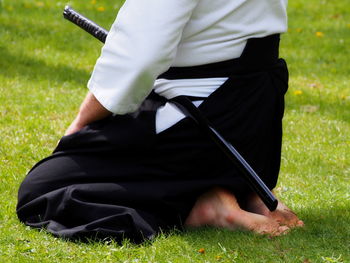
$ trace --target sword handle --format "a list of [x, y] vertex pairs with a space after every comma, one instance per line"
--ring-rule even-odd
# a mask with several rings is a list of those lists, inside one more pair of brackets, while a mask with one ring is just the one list
[[63, 14], [64, 18], [65, 18], [78, 26], [102, 42], [105, 43], [106, 38], [108, 34], [108, 31], [76, 11], [69, 6], [65, 6]]

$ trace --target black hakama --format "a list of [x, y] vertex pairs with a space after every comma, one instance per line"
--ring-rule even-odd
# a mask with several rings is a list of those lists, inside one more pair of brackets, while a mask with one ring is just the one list
[[[74, 134], [63, 137], [52, 155], [36, 164], [24, 180], [19, 189], [17, 211], [19, 219], [27, 225], [37, 228], [45, 228], [54, 235], [71, 239], [79, 238], [110, 237], [118, 240], [128, 238], [135, 242], [150, 239], [161, 230], [182, 228], [184, 222], [198, 196], [216, 186], [224, 187], [237, 195], [243, 195], [251, 191], [236, 169], [205, 133], [200, 130], [192, 119], [186, 117], [160, 134], [155, 133], [155, 110], [168, 101], [155, 93], [151, 93], [136, 113], [113, 116], [91, 124]], [[172, 68], [160, 77], [168, 78], [229, 77], [227, 81], [199, 105], [199, 110], [209, 119], [212, 124], [227, 140], [231, 142], [256, 171], [270, 189], [275, 187], [279, 173], [281, 149], [282, 121], [284, 106], [284, 95], [288, 86], [288, 72], [284, 60], [278, 58], [278, 48], [279, 36], [275, 35], [266, 38], [249, 40], [241, 57], [233, 60], [206, 65], [182, 68]]]

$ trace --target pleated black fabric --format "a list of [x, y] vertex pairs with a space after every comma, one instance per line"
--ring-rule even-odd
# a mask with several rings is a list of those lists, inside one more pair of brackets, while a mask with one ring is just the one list
[[[101, 238], [111, 237], [119, 241], [126, 237], [134, 242], [141, 242], [145, 239], [150, 239], [161, 230], [165, 231], [175, 227], [181, 229], [185, 220], [198, 196], [208, 190], [216, 186], [221, 186], [238, 195], [243, 195], [251, 191], [238, 172], [210, 139], [188, 118], [183, 119], [170, 128], [158, 134], [155, 133], [155, 111], [167, 100], [152, 92], [136, 113], [113, 116], [91, 124], [80, 131], [71, 135], [63, 137], [52, 155], [37, 163], [25, 178], [19, 189], [17, 211], [19, 219], [27, 225], [37, 228], [45, 228], [54, 235], [70, 239]], [[241, 154], [251, 165], [271, 190], [276, 186], [280, 164], [282, 129], [282, 120], [284, 109], [284, 95], [288, 86], [288, 72], [284, 60], [278, 58], [278, 45], [274, 36], [273, 40], [249, 41], [245, 51], [241, 57], [230, 62], [216, 63], [210, 66], [172, 69], [161, 77], [175, 78], [190, 76], [189, 72], [201, 72], [200, 76], [206, 77], [210, 76], [211, 68], [215, 72], [219, 71], [230, 78], [198, 107], [223, 136], [234, 145]], [[267, 53], [264, 45], [272, 51]]]

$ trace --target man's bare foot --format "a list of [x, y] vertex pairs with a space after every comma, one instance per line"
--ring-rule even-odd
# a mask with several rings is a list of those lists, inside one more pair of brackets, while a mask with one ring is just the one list
[[185, 226], [196, 227], [207, 225], [208, 226], [223, 227], [232, 230], [242, 229], [245, 230], [249, 230], [259, 234], [267, 234], [271, 236], [277, 236], [286, 233], [290, 228], [286, 226], [281, 226], [278, 222], [271, 218], [261, 215], [245, 211], [240, 208], [234, 195], [228, 191], [220, 188], [216, 188], [199, 197], [185, 222]]
[[278, 205], [275, 211], [271, 212], [265, 205], [258, 196], [254, 193], [248, 197], [243, 208], [250, 212], [259, 214], [273, 219], [280, 223], [280, 224], [285, 225], [291, 228], [296, 227], [303, 227], [304, 225], [303, 221], [299, 219], [295, 213], [280, 201], [279, 200]]

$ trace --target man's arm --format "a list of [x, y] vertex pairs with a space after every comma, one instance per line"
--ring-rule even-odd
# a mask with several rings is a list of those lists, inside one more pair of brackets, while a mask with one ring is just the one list
[[199, 0], [171, 0], [167, 1], [149, 0], [126, 0], [121, 10], [109, 33], [101, 55], [96, 64], [88, 85], [90, 91], [82, 104], [78, 115], [67, 130], [65, 135], [72, 134], [92, 122], [106, 117], [112, 113], [121, 114], [135, 111], [142, 101], [150, 92], [157, 76], [169, 68], [176, 53], [176, 48], [181, 38], [183, 28], [189, 19], [194, 8]]
[[80, 130], [85, 126], [93, 122], [104, 118], [112, 114], [111, 113], [111, 112], [104, 108], [91, 92], [88, 92], [87, 96], [86, 97], [82, 103], [78, 114], [67, 130], [66, 129], [65, 135], [69, 135], [76, 132]]
[[124, 114], [136, 111], [139, 106], [151, 91], [157, 77], [168, 69], [171, 65], [176, 55], [177, 47], [181, 40], [183, 30], [190, 19], [193, 11], [200, 0], [126, 0], [118, 13], [117, 17], [110, 30], [100, 56], [96, 63], [88, 85], [89, 90], [93, 93], [98, 101], [107, 109], [116, 114]]

